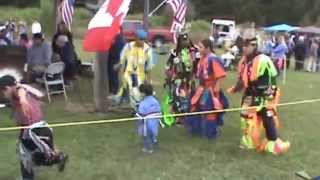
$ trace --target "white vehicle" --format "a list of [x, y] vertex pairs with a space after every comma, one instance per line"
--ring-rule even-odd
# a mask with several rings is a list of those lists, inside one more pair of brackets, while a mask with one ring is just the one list
[[212, 29], [210, 38], [214, 43], [216, 45], [221, 46], [227, 41], [234, 41], [236, 38], [236, 24], [234, 20], [218, 19], [213, 19], [212, 22]]

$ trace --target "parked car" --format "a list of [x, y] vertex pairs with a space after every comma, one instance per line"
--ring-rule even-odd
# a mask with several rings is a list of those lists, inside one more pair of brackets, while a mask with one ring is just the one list
[[[165, 43], [169, 43], [173, 42], [173, 35], [170, 31], [169, 28], [164, 27], [158, 28], [154, 28], [150, 27], [148, 31], [148, 41], [152, 43], [154, 46], [158, 48], [163, 46]], [[135, 33], [137, 29], [142, 29], [144, 28], [143, 23], [142, 21], [136, 20], [125, 20], [122, 26], [123, 26], [123, 32], [126, 39], [126, 40], [130, 41], [135, 39]]]

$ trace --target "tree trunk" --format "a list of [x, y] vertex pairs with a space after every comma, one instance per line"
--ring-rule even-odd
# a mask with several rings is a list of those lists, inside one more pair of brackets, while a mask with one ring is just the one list
[[94, 68], [94, 95], [95, 107], [97, 112], [106, 112], [108, 107], [108, 104], [107, 97], [109, 93], [108, 88], [107, 66], [108, 65], [107, 60], [108, 62], [108, 52], [104, 52], [106, 53], [97, 53], [97, 57], [95, 61]]
[[58, 19], [59, 14], [60, 14], [58, 10], [58, 1], [60, 0], [53, 0], [54, 5], [53, 8], [54, 6], [53, 13], [53, 22], [52, 20], [53, 25], [52, 27], [54, 28], [52, 32], [55, 33], [57, 29]]

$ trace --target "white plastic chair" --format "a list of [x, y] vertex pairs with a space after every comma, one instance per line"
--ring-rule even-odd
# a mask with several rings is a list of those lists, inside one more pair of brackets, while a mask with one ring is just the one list
[[[47, 69], [42, 78], [38, 80], [39, 83], [44, 84], [46, 89], [49, 103], [51, 103], [51, 95], [55, 94], [59, 94], [63, 93], [66, 101], [68, 99], [64, 83], [63, 72], [65, 68], [65, 64], [62, 62], [56, 62], [58, 63], [53, 63], [49, 65]], [[51, 90], [50, 86], [54, 86], [52, 85], [62, 85], [62, 90]], [[52, 77], [52, 79], [49, 78]]]

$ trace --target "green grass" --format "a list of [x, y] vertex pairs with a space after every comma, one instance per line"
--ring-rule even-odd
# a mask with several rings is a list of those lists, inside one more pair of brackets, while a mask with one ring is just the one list
[[[134, 122], [55, 128], [55, 140], [60, 149], [70, 154], [70, 161], [64, 174], [57, 173], [56, 169], [44, 168], [37, 170], [38, 180], [75, 180], [79, 179], [88, 180], [123, 180], [127, 179], [134, 180], [172, 180], [176, 179], [193, 180], [231, 179], [236, 180], [293, 180], [295, 171], [304, 169], [314, 175], [319, 175], [320, 169], [318, 159], [320, 155], [319, 132], [320, 122], [318, 118], [319, 114], [320, 103], [280, 107], [280, 114], [282, 126], [280, 131], [281, 137], [291, 141], [292, 147], [288, 153], [282, 156], [275, 156], [268, 154], [261, 154], [249, 151], [240, 150], [238, 146], [240, 134], [239, 113], [227, 113], [222, 136], [214, 141], [189, 136], [184, 128], [171, 128], [161, 129], [159, 137], [161, 147], [152, 155], [141, 154], [141, 141], [135, 130]], [[315, 98], [319, 98], [319, 91], [320, 87], [319, 78], [320, 74], [298, 73], [289, 71], [287, 84], [282, 87], [282, 102]], [[89, 113], [85, 111], [66, 111], [62, 97], [55, 97], [53, 105], [46, 105], [46, 118], [49, 123], [81, 121], [108, 118], [128, 117], [130, 112], [102, 115]], [[19, 174], [19, 168], [15, 148], [16, 139], [18, 132], [2, 132], [0, 136], [0, 179], [15, 179]], [[80, 108], [82, 103], [92, 103], [92, 91], [89, 80], [83, 79], [76, 88], [69, 90], [71, 105], [73, 109]], [[161, 58], [159, 65], [151, 72], [158, 96], [162, 97], [162, 89], [164, 62], [165, 58]], [[0, 127], [5, 127], [14, 125], [13, 121], [9, 119], [9, 110], [5, 109], [1, 111]], [[223, 86], [225, 88], [231, 86], [236, 77], [234, 73], [230, 73]], [[229, 96], [232, 107], [239, 107], [240, 95]]]
[[[292, 147], [289, 153], [278, 157], [267, 154], [260, 154], [248, 151], [243, 151], [238, 148], [240, 133], [239, 113], [227, 113], [222, 136], [214, 142], [199, 138], [191, 138], [183, 128], [171, 128], [161, 129], [159, 137], [160, 141], [160, 148], [152, 155], [145, 155], [140, 152], [141, 142], [135, 131], [134, 122], [59, 128], [55, 128], [55, 140], [60, 149], [70, 154], [71, 158], [65, 173], [60, 174], [54, 169], [40, 168], [44, 171], [37, 170], [38, 180], [75, 180], [79, 179], [88, 180], [94, 179], [99, 180], [169, 180], [173, 179], [192, 180], [232, 179], [237, 180], [293, 180], [295, 171], [304, 169], [314, 175], [319, 175], [320, 170], [319, 163], [320, 150], [318, 130], [320, 126], [319, 115], [320, 103], [314, 103], [280, 108], [281, 125], [280, 136], [291, 141]], [[109, 118], [129, 117], [130, 113], [109, 114], [105, 115], [89, 113], [89, 108], [83, 104], [92, 103], [92, 81], [83, 78], [76, 87], [68, 91], [70, 103], [65, 103], [62, 97], [55, 97], [53, 104], [45, 106], [46, 120], [50, 123], [82, 121]], [[286, 85], [282, 87], [282, 102], [315, 98], [319, 98], [320, 81], [319, 80], [320, 74], [300, 73], [289, 71]], [[0, 180], [7, 180], [16, 179], [19, 175], [19, 167], [15, 150], [15, 145], [18, 132], [0, 132]], [[73, 29], [76, 38], [75, 43], [78, 53], [82, 60], [87, 61], [94, 58], [94, 54], [83, 52], [81, 40], [82, 39], [91, 15], [83, 8], [76, 11]], [[30, 22], [39, 18], [41, 12], [37, 8], [18, 9], [6, 7], [0, 11], [2, 19], [13, 17]], [[162, 92], [163, 74], [165, 57], [162, 57], [158, 65], [152, 72], [152, 77], [158, 96], [161, 100]], [[14, 122], [10, 118], [10, 111], [3, 108], [0, 112], [0, 127], [14, 126]], [[208, 26], [203, 22], [197, 22], [192, 25], [193, 31], [200, 32], [208, 31]], [[230, 87], [235, 81], [236, 77], [235, 73], [230, 73], [223, 86], [225, 88]], [[232, 107], [238, 107], [241, 95], [237, 94], [233, 96], [228, 95]]]

